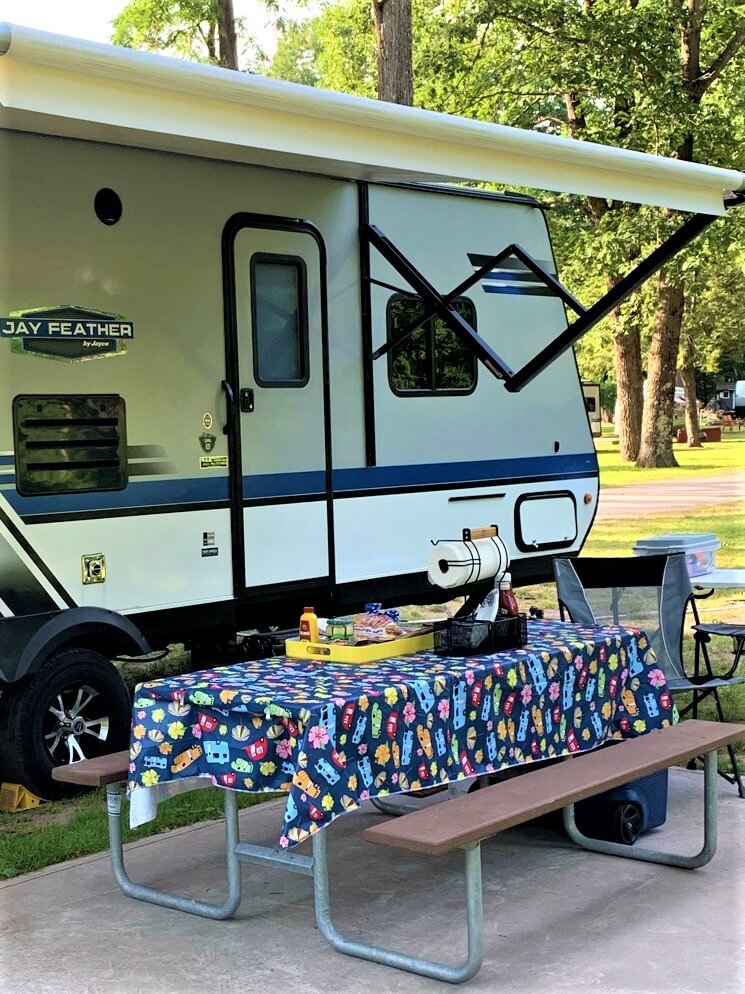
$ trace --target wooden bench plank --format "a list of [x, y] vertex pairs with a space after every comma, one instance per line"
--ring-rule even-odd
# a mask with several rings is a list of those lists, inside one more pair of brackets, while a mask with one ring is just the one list
[[52, 770], [52, 779], [60, 781], [85, 786], [97, 787], [127, 780], [129, 767], [129, 753], [127, 749], [119, 752], [85, 760], [72, 764], [57, 767]]
[[364, 836], [368, 842], [435, 855], [477, 842], [522, 823], [653, 773], [722, 747], [745, 737], [745, 725], [697, 720], [688, 720], [677, 725], [619, 742], [609, 747], [578, 755], [553, 765], [537, 768], [529, 773], [419, 811], [395, 818], [367, 829]]

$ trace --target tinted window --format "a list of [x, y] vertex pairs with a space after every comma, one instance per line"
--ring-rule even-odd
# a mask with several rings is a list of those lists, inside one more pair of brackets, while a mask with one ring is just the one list
[[[429, 395], [439, 393], [469, 393], [474, 389], [476, 382], [476, 360], [471, 351], [439, 317], [433, 317], [389, 352], [389, 376], [392, 389], [398, 394], [411, 395]], [[424, 305], [420, 299], [400, 296], [391, 299], [388, 309], [388, 339], [393, 340], [424, 312]], [[455, 308], [475, 330], [476, 318], [474, 305], [465, 297], [455, 302]]]
[[254, 255], [251, 261], [251, 283], [254, 371], [256, 382], [262, 386], [304, 386], [308, 381], [307, 344], [307, 301], [305, 285], [305, 267], [301, 258], [275, 255]]

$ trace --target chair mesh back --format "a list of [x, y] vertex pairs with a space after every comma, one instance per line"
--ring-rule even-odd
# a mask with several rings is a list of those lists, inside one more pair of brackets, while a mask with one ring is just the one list
[[668, 679], [685, 678], [681, 655], [681, 640], [685, 614], [692, 592], [683, 554], [626, 558], [554, 559], [554, 568], [559, 599], [573, 621], [586, 624], [639, 628], [645, 631], [661, 666]]

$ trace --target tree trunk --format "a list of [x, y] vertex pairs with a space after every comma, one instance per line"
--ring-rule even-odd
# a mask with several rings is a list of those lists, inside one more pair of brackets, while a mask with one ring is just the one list
[[[622, 461], [634, 461], [638, 454], [641, 436], [643, 401], [643, 384], [641, 350], [641, 337], [638, 325], [635, 321], [625, 320], [620, 308], [616, 308], [612, 313], [612, 318], [616, 357], [615, 367], [617, 395], [614, 421], [616, 431], [619, 436], [619, 453]], [[620, 280], [619, 276], [611, 275], [606, 278], [607, 289], [611, 291]]]
[[238, 57], [233, 0], [218, 0], [219, 6], [219, 19], [218, 24], [219, 36], [220, 66], [228, 69], [239, 70]]
[[409, 105], [413, 103], [411, 0], [372, 0], [372, 9], [375, 25], [377, 44], [378, 84], [378, 96], [380, 100]]
[[677, 466], [673, 451], [673, 429], [674, 395], [677, 361], [684, 307], [684, 294], [682, 288], [669, 280], [664, 269], [660, 273], [659, 283], [660, 291], [654, 319], [653, 333], [648, 362], [647, 393], [644, 408], [641, 445], [636, 465], [644, 468]]
[[689, 447], [701, 447], [701, 435], [696, 394], [695, 367], [695, 353], [693, 337], [690, 332], [684, 331], [682, 335], [679, 362], [679, 368], [685, 389], [686, 405], [685, 413], [687, 442]]
[[616, 403], [617, 417], [616, 429], [619, 435], [619, 453], [622, 461], [634, 461], [637, 457], [641, 439], [643, 400], [643, 384], [641, 354], [641, 342], [638, 327], [615, 334], [617, 399]]

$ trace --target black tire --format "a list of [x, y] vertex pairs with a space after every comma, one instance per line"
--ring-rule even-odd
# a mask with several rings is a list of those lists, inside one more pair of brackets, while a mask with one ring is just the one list
[[80, 795], [85, 789], [54, 781], [51, 775], [53, 767], [127, 748], [131, 716], [130, 696], [122, 678], [112, 663], [93, 650], [70, 648], [51, 656], [32, 677], [18, 686], [9, 688], [0, 695], [0, 738], [3, 748], [3, 776], [6, 781], [19, 783], [43, 799], [54, 800]]
[[643, 814], [639, 805], [631, 801], [626, 801], [617, 804], [614, 808], [612, 816], [612, 840], [624, 845], [634, 845], [642, 832]]

